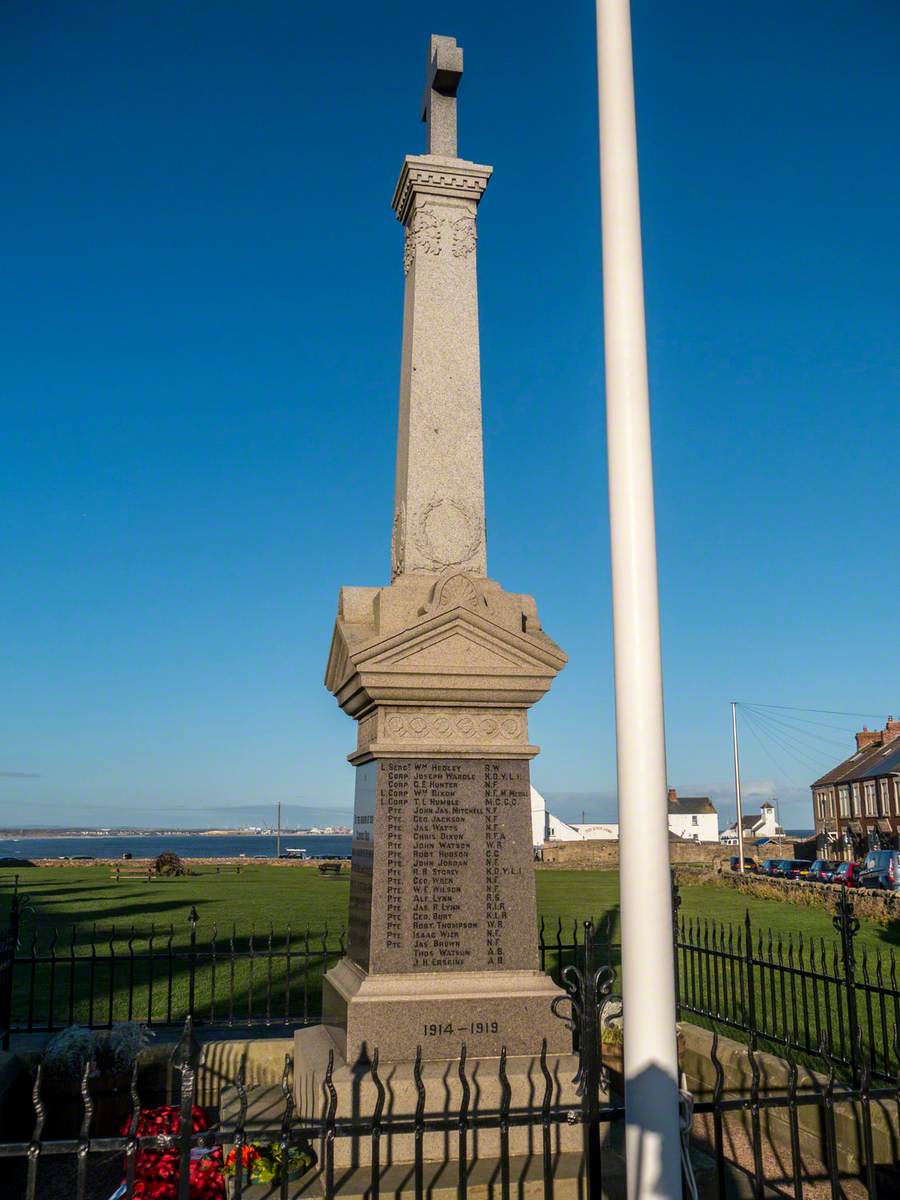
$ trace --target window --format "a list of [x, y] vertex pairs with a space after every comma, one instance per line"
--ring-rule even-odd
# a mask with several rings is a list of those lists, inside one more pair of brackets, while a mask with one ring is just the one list
[[691, 822], [692, 826], [697, 826], [699, 822], [698, 820], [698, 816], [694, 815], [691, 818]]
[[860, 799], [860, 788], [858, 783], [853, 783], [851, 789], [851, 814], [854, 816], [861, 816]]
[[835, 802], [834, 789], [830, 787], [827, 791], [827, 811], [829, 817], [834, 818], [835, 816]]
[[879, 813], [880, 816], [887, 816], [890, 811], [888, 788], [888, 781], [885, 777], [880, 780]]
[[864, 787], [865, 807], [865, 814], [868, 816], [876, 816], [876, 794], [875, 796], [876, 789], [874, 780], [865, 781]]
[[838, 788], [839, 800], [840, 816], [845, 818], [850, 815], [849, 804], [849, 788], [845, 785]]

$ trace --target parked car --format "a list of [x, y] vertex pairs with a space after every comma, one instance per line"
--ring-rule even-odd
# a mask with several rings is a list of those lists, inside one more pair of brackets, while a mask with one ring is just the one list
[[900, 889], [900, 852], [893, 850], [873, 850], [868, 853], [859, 873], [859, 886], [863, 887], [896, 890]]
[[835, 870], [831, 883], [852, 887], [859, 887], [859, 875], [861, 868], [861, 864], [857, 862], [841, 862]]
[[815, 860], [812, 865], [809, 871], [808, 878], [813, 881], [817, 881], [823, 883], [831, 883], [836, 868], [840, 865], [838, 861], [828, 860]]
[[781, 860], [773, 859], [765, 859], [758, 869], [758, 873], [767, 876], [772, 876], [778, 873], [776, 869], [779, 867]]
[[772, 864], [768, 873], [771, 877], [781, 878], [785, 877], [785, 873], [792, 860], [777, 859], [772, 861]]
[[808, 877], [809, 871], [813, 864], [810, 860], [784, 860], [782, 864], [782, 877], [790, 879], [804, 879]]
[[[744, 870], [750, 872], [757, 872], [758, 867], [755, 859], [744, 854]], [[740, 871], [740, 856], [736, 855], [730, 858], [730, 871], [735, 872]]]
[[782, 878], [805, 878], [812, 863], [808, 860], [792, 860], [784, 859], [775, 861], [770, 873], [772, 876]]

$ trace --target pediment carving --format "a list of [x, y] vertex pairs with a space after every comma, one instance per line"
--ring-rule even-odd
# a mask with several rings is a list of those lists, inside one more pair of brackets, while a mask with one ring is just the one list
[[475, 611], [486, 606], [486, 602], [474, 579], [462, 572], [455, 572], [439, 580], [435, 585], [429, 611], [436, 612], [458, 607], [466, 607]]

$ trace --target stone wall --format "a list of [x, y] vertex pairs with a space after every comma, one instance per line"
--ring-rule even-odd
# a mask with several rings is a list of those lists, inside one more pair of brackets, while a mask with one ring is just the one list
[[[688, 1022], [679, 1025], [680, 1060], [688, 1087], [698, 1102], [712, 1099], [716, 1084], [716, 1073], [712, 1058], [712, 1033]], [[838, 1102], [833, 1107], [837, 1165], [842, 1173], [858, 1173], [866, 1157], [863, 1152], [864, 1127], [859, 1104]], [[818, 1105], [800, 1105], [796, 1110], [801, 1156], [808, 1171], [821, 1178], [827, 1161], [826, 1143], [823, 1131], [823, 1109]], [[731, 1039], [719, 1037], [716, 1054], [723, 1072], [723, 1097], [727, 1099], [746, 1096], [752, 1085], [752, 1072], [746, 1046]], [[900, 1137], [893, 1103], [877, 1101], [871, 1104], [872, 1157], [875, 1163], [894, 1164], [900, 1155]], [[763, 1154], [781, 1162], [791, 1154], [790, 1108], [784, 1107], [762, 1108], [760, 1123]], [[761, 1094], [784, 1094], [789, 1084], [790, 1073], [787, 1062], [771, 1054], [756, 1052]], [[726, 1139], [734, 1139], [734, 1124], [742, 1126], [745, 1137], [751, 1137], [753, 1116], [748, 1105], [730, 1113], [726, 1119]], [[798, 1088], [804, 1091], [827, 1092], [827, 1077], [801, 1066], [798, 1071]]]
[[[580, 869], [614, 869], [618, 867], [619, 855], [619, 840], [599, 839], [573, 842], [546, 843], [542, 852], [544, 865], [550, 867]], [[714, 868], [716, 864], [727, 863], [733, 851], [716, 843], [702, 843], [670, 841], [670, 861], [674, 864], [696, 863]]]
[[[689, 868], [677, 870], [676, 876], [679, 883], [712, 883], [767, 900], [784, 900], [800, 906], [819, 906], [828, 912], [836, 912], [841, 890], [828, 883], [809, 883], [804, 880], [771, 880], [765, 875], [741, 875], [726, 871], [717, 872], [713, 870], [699, 871]], [[900, 919], [900, 892], [883, 892], [869, 888], [852, 888], [850, 894], [854, 917], [864, 917], [884, 925]]]

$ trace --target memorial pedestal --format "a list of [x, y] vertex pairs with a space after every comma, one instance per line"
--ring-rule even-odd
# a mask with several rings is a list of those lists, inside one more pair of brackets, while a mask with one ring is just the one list
[[[454, 1162], [458, 1156], [458, 1118], [463, 1101], [458, 1057], [422, 1063], [420, 1077], [424, 1098], [423, 1119], [446, 1118], [448, 1129], [423, 1133], [423, 1159], [432, 1162]], [[415, 1159], [415, 1132], [391, 1133], [390, 1123], [414, 1120], [420, 1098], [412, 1061], [380, 1063], [377, 1074], [385, 1090], [383, 1117], [385, 1131], [379, 1140], [381, 1163], [410, 1163]], [[318, 1025], [295, 1033], [295, 1100], [298, 1120], [327, 1118], [330, 1092], [324, 1084], [330, 1056], [336, 1050], [327, 1030]], [[330, 1081], [336, 1095], [335, 1120], [370, 1120], [379, 1095], [368, 1062], [351, 1066], [341, 1057], [334, 1055]], [[506, 1058], [510, 1113], [539, 1112], [547, 1086], [538, 1055], [517, 1055]], [[498, 1058], [466, 1058], [465, 1073], [469, 1094], [467, 1102], [470, 1119], [475, 1109], [481, 1116], [499, 1113], [502, 1097]], [[577, 1055], [548, 1053], [545, 1062], [550, 1082], [550, 1104], [580, 1113], [581, 1105], [573, 1080], [578, 1067]], [[370, 1166], [372, 1159], [372, 1135], [336, 1137], [333, 1144], [335, 1167]], [[510, 1156], [542, 1156], [542, 1128], [538, 1119], [528, 1124], [512, 1124], [508, 1131]], [[499, 1127], [470, 1129], [467, 1152], [470, 1160], [495, 1160], [501, 1152]], [[584, 1140], [581, 1124], [555, 1123], [551, 1128], [551, 1154], [580, 1151]]]
[[464, 1042], [470, 1056], [496, 1056], [499, 1046], [505, 1047], [508, 1055], [534, 1054], [546, 1039], [549, 1053], [566, 1055], [571, 1049], [571, 1036], [560, 1019], [551, 1019], [550, 1004], [561, 991], [543, 972], [522, 970], [504, 971], [382, 974], [370, 975], [346, 958], [325, 976], [323, 1022], [340, 1054], [349, 1062], [367, 1061], [377, 1048], [382, 1061], [412, 1060], [420, 1048], [424, 1061], [454, 1058]]

